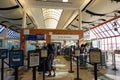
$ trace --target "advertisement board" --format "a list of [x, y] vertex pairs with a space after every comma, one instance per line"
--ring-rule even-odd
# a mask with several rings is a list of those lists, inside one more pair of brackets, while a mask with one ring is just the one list
[[10, 67], [23, 66], [24, 62], [23, 63], [24, 60], [23, 55], [23, 51], [21, 50], [12, 50], [10, 51], [9, 52], [9, 63]]
[[3, 59], [7, 58], [8, 52], [8, 50], [6, 49], [0, 49], [0, 59]]

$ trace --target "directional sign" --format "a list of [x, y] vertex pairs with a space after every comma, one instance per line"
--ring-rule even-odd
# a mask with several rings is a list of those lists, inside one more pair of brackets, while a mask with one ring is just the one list
[[6, 49], [0, 49], [0, 59], [3, 59], [7, 58], [8, 52], [8, 50]]
[[23, 66], [23, 60], [24, 62], [23, 58], [24, 60], [23, 55], [23, 51], [21, 50], [11, 50], [13, 51], [9, 51], [9, 63], [11, 67], [22, 66]]

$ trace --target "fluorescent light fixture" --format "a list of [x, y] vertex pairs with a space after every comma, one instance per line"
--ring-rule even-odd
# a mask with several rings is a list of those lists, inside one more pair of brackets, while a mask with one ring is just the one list
[[63, 2], [68, 2], [68, 0], [63, 0]]

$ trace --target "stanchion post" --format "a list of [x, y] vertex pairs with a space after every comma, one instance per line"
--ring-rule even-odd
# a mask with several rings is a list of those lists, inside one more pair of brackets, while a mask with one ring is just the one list
[[43, 73], [43, 80], [45, 80], [45, 60], [44, 58], [44, 62]]
[[97, 80], [97, 63], [94, 63], [94, 79]]
[[18, 67], [16, 65], [15, 70], [15, 75], [14, 73], [15, 77], [15, 80], [18, 80]]
[[83, 79], [79, 78], [79, 60], [80, 50], [78, 49], [75, 50], [75, 55], [77, 59], [77, 78], [73, 79], [76, 80], [81, 80]]
[[4, 80], [4, 59], [1, 59], [2, 63], [1, 61], [1, 80]]
[[33, 80], [36, 80], [36, 67], [33, 67]]
[[70, 50], [69, 48], [69, 52], [70, 62], [70, 70], [67, 72], [71, 73], [75, 73], [74, 72], [72, 69], [72, 55], [70, 51]]
[[117, 67], [116, 69], [116, 64], [115, 53], [111, 54], [113, 55], [113, 69], [111, 70], [118, 71]]

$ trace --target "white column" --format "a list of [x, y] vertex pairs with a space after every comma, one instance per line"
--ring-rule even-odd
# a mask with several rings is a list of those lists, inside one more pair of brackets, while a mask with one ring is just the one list
[[23, 11], [23, 17], [22, 28], [26, 28], [27, 27], [26, 22], [26, 13], [24, 9]]
[[79, 30], [82, 30], [82, 13], [80, 9], [78, 9], [78, 13], [79, 21]]
[[[5, 38], [6, 38], [4, 42], [5, 44], [6, 42], [6, 47], [8, 47], [8, 27], [6, 27], [5, 32]], [[5, 48], [5, 45], [4, 46]]]

